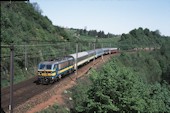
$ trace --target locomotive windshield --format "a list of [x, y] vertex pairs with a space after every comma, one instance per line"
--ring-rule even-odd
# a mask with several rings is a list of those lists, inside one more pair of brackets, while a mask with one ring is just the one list
[[45, 68], [45, 64], [40, 64], [39, 67], [39, 69], [44, 69]]
[[40, 64], [39, 67], [39, 69], [51, 69], [52, 65], [48, 64], [44, 65], [46, 64]]
[[46, 69], [51, 69], [52, 65], [46, 65]]

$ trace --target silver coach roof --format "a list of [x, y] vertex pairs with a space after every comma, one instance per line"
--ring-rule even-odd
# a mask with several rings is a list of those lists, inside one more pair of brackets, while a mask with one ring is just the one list
[[88, 54], [91, 53], [95, 53], [97, 51], [95, 50], [89, 50], [85, 52], [88, 52]]
[[[78, 54], [78, 58], [82, 57], [83, 56], [88, 55], [88, 52], [84, 51], [86, 52], [79, 52]], [[76, 58], [76, 53], [74, 54], [70, 54], [70, 56], [74, 57], [75, 60]]]
[[117, 50], [119, 48], [101, 48], [104, 50], [108, 50], [106, 49], [113, 50]]
[[111, 50], [117, 50], [119, 48], [108, 48]]

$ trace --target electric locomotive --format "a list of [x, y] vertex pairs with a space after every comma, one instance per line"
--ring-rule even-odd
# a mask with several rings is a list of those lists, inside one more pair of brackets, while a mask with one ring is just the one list
[[61, 59], [59, 59], [52, 61], [48, 61], [40, 62], [38, 66], [38, 82], [42, 84], [46, 84], [55, 82], [56, 80], [61, 78], [62, 76], [66, 74], [71, 73], [74, 71], [74, 58], [71, 56], [67, 56], [69, 57], [65, 57]]

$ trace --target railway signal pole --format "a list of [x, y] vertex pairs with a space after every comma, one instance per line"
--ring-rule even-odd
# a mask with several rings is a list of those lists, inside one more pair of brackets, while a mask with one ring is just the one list
[[[101, 44], [103, 49], [104, 46], [104, 43]], [[102, 55], [102, 61], [103, 59], [103, 53]]]
[[76, 76], [78, 73], [77, 71], [78, 67], [77, 69], [77, 64], [78, 60], [77, 62], [78, 54], [78, 42], [76, 42]]
[[[111, 50], [109, 49], [109, 54], [111, 54]], [[110, 44], [110, 48], [111, 48], [111, 42]]]
[[[94, 41], [94, 53], [95, 51], [95, 47], [96, 49], [95, 43]], [[94, 56], [93, 63], [94, 65], [95, 58]]]
[[10, 55], [10, 102], [9, 109], [10, 113], [13, 113], [13, 84], [14, 70], [14, 47], [13, 43], [10, 47], [10, 52], [11, 50]]
[[66, 56], [66, 42], [64, 42], [63, 55], [64, 56]]
[[25, 69], [27, 72], [27, 48], [25, 43]]
[[88, 50], [92, 49], [91, 48], [90, 41], [89, 43], [89, 49]]

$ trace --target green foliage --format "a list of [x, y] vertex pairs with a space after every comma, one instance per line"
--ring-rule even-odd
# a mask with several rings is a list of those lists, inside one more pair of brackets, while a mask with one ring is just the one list
[[168, 38], [167, 38], [165, 43], [164, 41], [164, 43], [160, 49], [160, 51], [157, 51], [155, 55], [155, 57], [158, 61], [162, 70], [162, 78], [168, 82], [170, 83], [170, 38]]
[[[160, 79], [154, 76], [160, 77], [161, 72], [161, 68], [158, 61], [149, 53], [140, 53], [134, 54], [130, 54], [122, 53], [119, 58], [114, 58], [108, 63], [102, 67], [102, 69], [95, 71], [96, 70], [91, 71], [90, 75], [90, 79], [92, 83], [91, 85], [83, 84], [78, 85], [74, 92], [73, 90], [75, 108], [75, 112], [84, 112], [88, 113], [93, 112], [99, 113], [122, 112], [169, 112], [170, 106], [170, 85], [165, 82], [159, 83]], [[145, 73], [145, 76], [141, 75]], [[77, 94], [80, 95], [82, 96], [77, 96]]]
[[65, 29], [57, 26], [55, 26], [56, 33], [57, 31], [59, 34], [60, 35], [68, 41], [71, 40], [69, 38], [69, 34], [67, 33]]
[[54, 105], [50, 106], [47, 108], [37, 113], [58, 113], [55, 111], [57, 111], [59, 107], [58, 106], [56, 103]]
[[119, 41], [119, 47], [124, 50], [126, 50], [136, 48], [144, 48], [149, 47], [147, 48], [151, 47], [153, 48], [156, 47], [160, 47], [163, 43], [163, 41], [168, 37], [162, 36], [161, 37], [159, 30], [154, 31], [150, 31], [150, 30], [146, 28], [144, 29], [140, 27], [137, 29], [131, 30], [128, 34], [124, 34], [124, 32], [121, 36], [121, 39]]
[[56, 104], [58, 103], [55, 103], [51, 106], [50, 106], [39, 112], [36, 113], [69, 113], [69, 109], [67, 108], [61, 107]]
[[73, 92], [75, 93], [71, 96], [73, 96], [73, 100], [75, 100], [74, 103], [76, 105], [78, 105], [75, 109], [80, 112], [83, 112], [85, 108], [83, 107], [84, 105], [84, 103], [81, 103], [87, 100], [88, 98], [87, 91], [89, 90], [91, 82], [88, 80], [83, 80], [79, 79], [81, 80], [78, 79], [78, 85], [74, 86], [74, 88], [72, 88], [72, 92]]
[[104, 31], [100, 31], [98, 32], [95, 30], [91, 30], [87, 31], [86, 29], [77, 29], [71, 28], [71, 30], [75, 30], [77, 34], [81, 35], [86, 36], [94, 37], [99, 39], [102, 38], [108, 38], [117, 37], [120, 35], [115, 35], [110, 33], [106, 34], [105, 35]]
[[53, 26], [51, 21], [46, 16], [42, 16], [40, 12], [41, 12], [39, 8], [37, 3], [32, 3], [34, 4], [23, 2], [11, 2], [11, 4], [8, 2], [3, 2], [1, 5], [1, 9], [2, 15], [1, 13], [1, 18], [2, 24], [1, 22], [2, 38], [2, 42], [5, 42], [3, 43], [8, 44], [12, 42], [10, 41], [14, 41], [15, 44], [21, 44], [23, 41], [28, 40], [36, 39], [39, 40], [57, 40], [55, 41], [59, 40], [59, 36], [57, 35], [58, 31], [56, 31], [54, 26]]
[[137, 74], [139, 74], [142, 79], [143, 77], [143, 80], [149, 83], [152, 83], [157, 81], [161, 81], [162, 70], [161, 69], [159, 62], [155, 57], [150, 54], [152, 53], [140, 52], [136, 54], [127, 54], [129, 53], [125, 54], [125, 53], [120, 55], [119, 59], [122, 63], [123, 64], [128, 67], [129, 67], [134, 70]]

